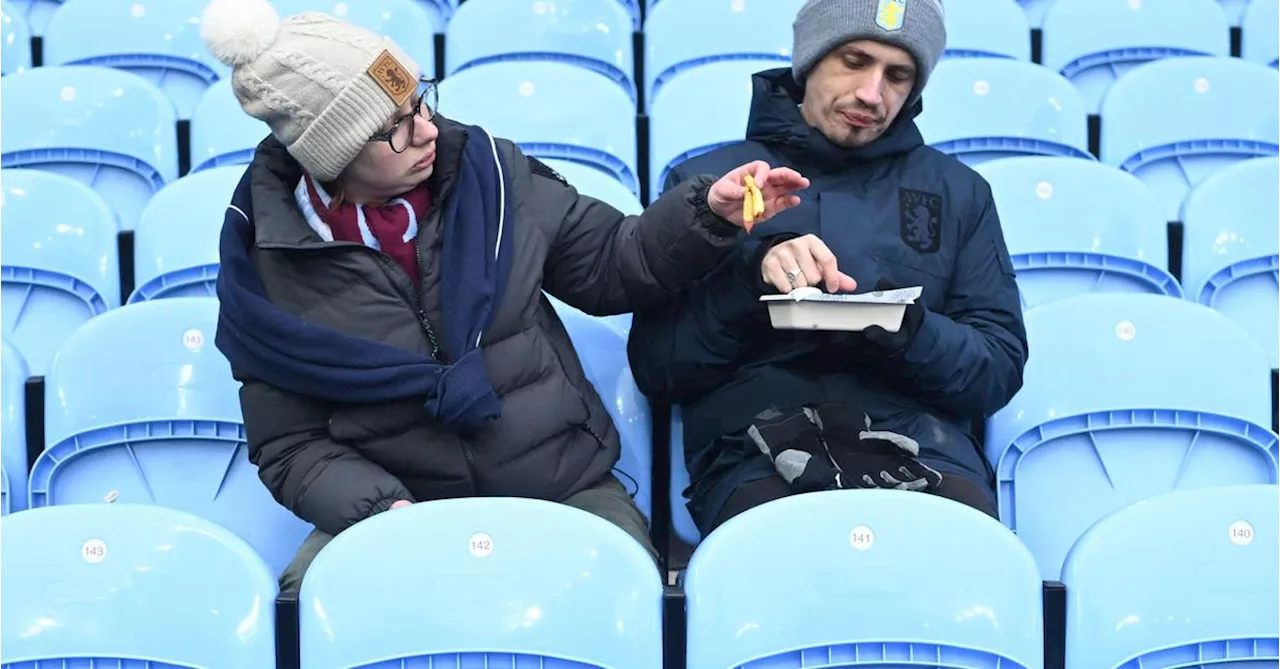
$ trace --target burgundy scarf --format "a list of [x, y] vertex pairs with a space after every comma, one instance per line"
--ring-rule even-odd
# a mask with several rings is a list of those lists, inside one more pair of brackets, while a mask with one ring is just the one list
[[332, 197], [308, 175], [304, 175], [296, 194], [302, 206], [301, 196], [304, 189], [308, 200], [301, 209], [309, 225], [324, 239], [360, 243], [383, 252], [400, 264], [415, 284], [420, 278], [415, 241], [418, 230], [418, 221], [430, 206], [431, 198], [425, 181], [413, 189], [395, 198], [387, 204], [379, 206], [344, 203], [332, 208]]

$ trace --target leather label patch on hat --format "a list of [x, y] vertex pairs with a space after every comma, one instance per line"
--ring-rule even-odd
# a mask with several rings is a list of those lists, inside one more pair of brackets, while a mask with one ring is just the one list
[[372, 64], [367, 71], [382, 90], [399, 106], [404, 105], [416, 88], [416, 81], [402, 64], [388, 51], [384, 50]]
[[907, 0], [879, 0], [876, 15], [876, 24], [884, 30], [890, 32], [897, 31], [902, 29], [904, 17], [906, 9]]

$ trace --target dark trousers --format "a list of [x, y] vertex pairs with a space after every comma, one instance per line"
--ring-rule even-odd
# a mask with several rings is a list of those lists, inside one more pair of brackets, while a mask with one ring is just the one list
[[[730, 496], [717, 517], [712, 528], [718, 527], [729, 519], [751, 508], [788, 496], [792, 494], [787, 483], [780, 476], [772, 476], [745, 483], [738, 487]], [[925, 493], [948, 498], [979, 510], [998, 520], [998, 510], [990, 503], [990, 493], [974, 482], [955, 475], [944, 475], [943, 480], [938, 487]]]

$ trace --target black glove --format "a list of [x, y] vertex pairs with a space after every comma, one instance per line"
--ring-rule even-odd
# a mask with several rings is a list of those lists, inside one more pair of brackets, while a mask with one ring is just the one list
[[765, 455], [772, 460], [778, 473], [789, 485], [793, 493], [811, 492], [839, 488], [839, 474], [828, 452], [812, 410], [805, 408], [784, 413], [771, 409], [757, 416], [755, 422], [747, 429], [747, 435]]
[[[919, 330], [924, 318], [924, 307], [920, 298], [907, 305], [904, 314], [902, 323], [897, 332], [890, 332], [879, 326], [870, 326], [863, 331], [865, 340], [876, 347], [882, 352], [891, 356], [900, 353], [906, 349], [914, 339]], [[876, 284], [875, 291], [897, 290], [901, 287], [887, 280], [881, 280]]]

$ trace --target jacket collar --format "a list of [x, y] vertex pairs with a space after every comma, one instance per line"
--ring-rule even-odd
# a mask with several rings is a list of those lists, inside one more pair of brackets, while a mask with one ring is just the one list
[[[302, 174], [302, 167], [288, 152], [285, 146], [273, 136], [269, 136], [257, 146], [254, 158], [249, 168], [250, 176], [255, 245], [259, 247], [311, 248], [330, 244], [321, 239], [308, 224], [296, 204], [294, 190]], [[436, 170], [428, 180], [428, 187], [432, 194], [435, 209], [454, 186], [467, 136], [466, 130], [457, 123], [438, 115], [434, 121], [438, 128]]]

